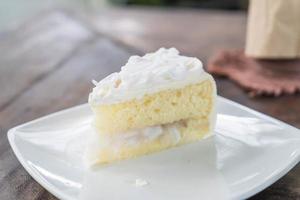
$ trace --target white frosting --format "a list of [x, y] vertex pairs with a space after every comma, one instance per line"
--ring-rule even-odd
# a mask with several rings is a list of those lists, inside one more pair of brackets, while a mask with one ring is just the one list
[[89, 102], [93, 104], [113, 104], [136, 98], [140, 98], [147, 94], [157, 92], [161, 90], [176, 88], [180, 88], [190, 84], [196, 83], [203, 80], [207, 74], [203, 69], [202, 62], [198, 59], [194, 57], [188, 57], [179, 55], [179, 51], [174, 48], [166, 49], [161, 47], [158, 51], [144, 55], [145, 56], [131, 56], [125, 66], [122, 67], [120, 72], [111, 74], [99, 82], [93, 81], [95, 85], [92, 92], [89, 97]]

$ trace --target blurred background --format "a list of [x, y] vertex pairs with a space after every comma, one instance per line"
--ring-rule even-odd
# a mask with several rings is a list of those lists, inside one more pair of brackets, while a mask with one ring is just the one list
[[112, 6], [122, 7], [139, 6], [169, 7], [181, 7], [192, 8], [213, 9], [236, 10], [246, 10], [248, 5], [248, 0], [42, 0], [44, 1], [36, 0], [2, 0], [0, 3], [0, 30], [10, 27], [22, 22], [23, 20], [27, 18], [43, 11], [55, 8], [67, 8], [85, 10], [89, 11], [92, 10], [97, 11], [97, 9], [101, 9]]

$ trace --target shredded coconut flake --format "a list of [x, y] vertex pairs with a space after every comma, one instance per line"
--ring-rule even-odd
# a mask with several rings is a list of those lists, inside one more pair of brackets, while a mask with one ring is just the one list
[[92, 80], [92, 82], [96, 87], [98, 83], [96, 80]]
[[140, 179], [136, 179], [135, 182], [135, 186], [138, 187], [142, 187], [149, 184], [148, 183], [146, 180]]

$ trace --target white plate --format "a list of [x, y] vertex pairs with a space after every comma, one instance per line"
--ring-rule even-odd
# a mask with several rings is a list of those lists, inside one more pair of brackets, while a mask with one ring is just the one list
[[[189, 195], [201, 199], [202, 191], [194, 188], [200, 186], [205, 187], [203, 180], [208, 180], [205, 173], [199, 173], [207, 170], [208, 164], [203, 164], [211, 161], [204, 154], [213, 155], [209, 153], [210, 144], [215, 140], [216, 152], [216, 162], [218, 170], [210, 171], [210, 177], [221, 178], [224, 184], [217, 183], [214, 188], [219, 191], [220, 187], [227, 187], [231, 199], [241, 199], [248, 198], [272, 184], [286, 173], [300, 161], [300, 130], [277, 120], [221, 97], [217, 98], [217, 122], [214, 137], [194, 144], [176, 148], [159, 153], [113, 164], [106, 168], [97, 170], [101, 180], [97, 185], [98, 191], [88, 189], [84, 192], [97, 192], [98, 199], [117, 199], [117, 194], [121, 195], [126, 199], [140, 199], [134, 194], [143, 195], [143, 200], [152, 197], [168, 199], [174, 199], [172, 195], [163, 193], [158, 188], [172, 188], [180, 187], [175, 193], [179, 199], [184, 197], [179, 194], [185, 195], [181, 187], [186, 187], [179, 183], [185, 183], [188, 187], [183, 189], [191, 188]], [[83, 193], [82, 185], [87, 175], [82, 160], [82, 153], [91, 118], [91, 112], [87, 104], [58, 112], [11, 129], [8, 133], [9, 142], [18, 159], [32, 177], [44, 187], [60, 199], [79, 199], [79, 195]], [[131, 183], [119, 183], [121, 181], [129, 180], [141, 177], [149, 181], [149, 186], [142, 187], [145, 189], [134, 189]], [[138, 166], [143, 169], [136, 175], [134, 170]], [[109, 188], [108, 184], [116, 184], [115, 180], [119, 182], [114, 188]], [[170, 180], [168, 184], [161, 184], [165, 179]], [[170, 167], [170, 162], [176, 165], [181, 167]], [[181, 175], [184, 170], [186, 174]], [[152, 175], [147, 177], [147, 173]]]

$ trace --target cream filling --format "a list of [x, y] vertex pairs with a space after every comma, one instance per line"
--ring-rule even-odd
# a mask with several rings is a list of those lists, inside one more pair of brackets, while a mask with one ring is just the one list
[[[121, 148], [132, 147], [137, 147], [146, 143], [153, 141], [162, 137], [167, 138], [167, 141], [174, 145], [178, 144], [182, 138], [182, 137], [178, 128], [182, 126], [182, 122], [177, 121], [173, 123], [161, 125], [146, 127], [147, 128], [133, 130], [111, 136], [111, 135], [100, 134], [95, 130], [90, 132], [90, 134], [84, 158], [85, 158], [85, 162], [89, 167], [94, 165], [98, 163], [99, 159], [99, 153], [105, 149], [110, 149], [117, 154]], [[210, 131], [202, 138], [204, 139], [212, 135], [213, 133], [211, 128]]]
[[163, 136], [169, 136], [170, 140], [174, 145], [178, 143], [181, 139], [181, 135], [177, 127], [179, 124], [179, 122], [175, 122], [175, 123], [164, 125], [151, 126], [146, 128], [134, 130], [124, 133], [116, 134], [113, 136], [108, 136], [104, 134], [100, 134], [95, 130], [90, 132], [90, 136], [88, 138], [87, 146], [84, 158], [86, 163], [88, 167], [92, 166], [98, 163], [99, 157], [99, 153], [104, 149], [110, 148], [116, 153], [123, 147], [132, 147], [140, 145], [147, 142], [153, 141]]
[[150, 142], [155, 140], [164, 135], [169, 135], [172, 143], [176, 144], [180, 141], [181, 137], [180, 131], [179, 131], [178, 127], [180, 126], [180, 122], [174, 122], [174, 123], [162, 125], [151, 126], [141, 129], [132, 130], [127, 132], [111, 135], [99, 134], [99, 145], [103, 147], [108, 146], [112, 147], [117, 148], [121, 146], [137, 146], [143, 143]]

